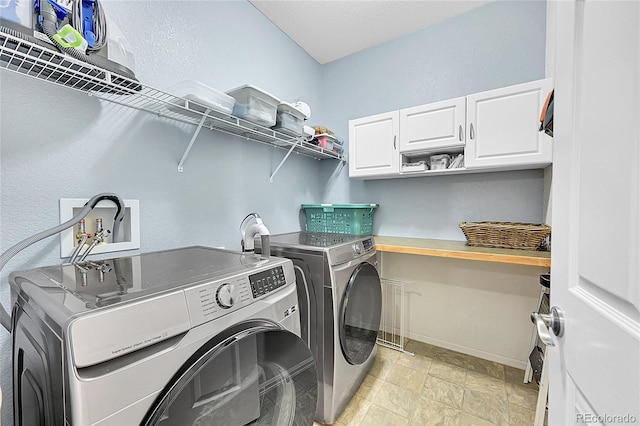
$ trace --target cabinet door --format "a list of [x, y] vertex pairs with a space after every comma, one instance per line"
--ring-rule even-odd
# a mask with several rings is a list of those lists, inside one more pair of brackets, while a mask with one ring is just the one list
[[467, 134], [465, 152], [465, 164], [467, 168], [506, 167], [511, 168], [537, 166], [544, 167], [552, 162], [552, 138], [539, 130], [539, 118], [548, 94], [552, 89], [552, 79], [545, 79], [467, 96]]
[[464, 146], [465, 112], [465, 97], [462, 97], [443, 101], [400, 110], [400, 153], [423, 151], [433, 151], [438, 149]]
[[397, 110], [392, 112], [385, 113], [349, 121], [349, 177], [372, 177], [399, 174], [398, 129], [399, 114]]

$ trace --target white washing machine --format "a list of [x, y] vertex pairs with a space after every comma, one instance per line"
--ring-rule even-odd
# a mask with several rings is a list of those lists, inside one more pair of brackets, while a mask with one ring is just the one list
[[274, 257], [268, 258], [202, 247], [178, 249], [74, 265], [68, 264], [11, 273], [10, 277], [13, 301], [13, 371], [15, 424], [96, 425], [282, 425], [311, 425], [316, 411], [317, 379], [314, 358], [301, 338], [294, 269], [291, 261]]
[[[303, 232], [270, 235], [271, 254], [292, 260], [295, 269], [301, 319], [302, 338], [309, 344], [317, 365], [319, 385], [317, 410], [315, 420], [330, 425], [336, 421], [363, 381], [375, 360], [377, 338], [381, 316], [382, 297], [380, 279], [376, 266], [376, 252], [373, 238], [353, 235]], [[261, 242], [255, 240], [257, 250]]]

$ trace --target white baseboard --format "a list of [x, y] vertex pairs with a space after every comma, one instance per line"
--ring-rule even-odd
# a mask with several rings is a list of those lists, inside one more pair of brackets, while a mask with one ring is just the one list
[[472, 348], [449, 342], [444, 341], [421, 335], [414, 333], [408, 333], [407, 337], [413, 340], [429, 344], [451, 350], [502, 364], [520, 369], [525, 370], [527, 362], [526, 360], [520, 360]]

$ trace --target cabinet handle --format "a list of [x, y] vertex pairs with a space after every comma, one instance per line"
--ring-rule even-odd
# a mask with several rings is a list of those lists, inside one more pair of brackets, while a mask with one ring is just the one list
[[473, 123], [471, 123], [470, 126], [470, 139], [474, 139], [473, 127]]
[[396, 137], [398, 136], [394, 135], [393, 143], [394, 149], [394, 150], [397, 149], [396, 146]]
[[462, 141], [463, 140], [462, 131], [462, 125], [459, 125], [459, 141]]

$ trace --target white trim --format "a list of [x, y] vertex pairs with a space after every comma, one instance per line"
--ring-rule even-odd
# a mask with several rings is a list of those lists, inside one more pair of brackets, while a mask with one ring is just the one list
[[526, 360], [519, 360], [506, 357], [476, 349], [436, 339], [410, 332], [408, 336], [410, 339], [447, 349], [476, 357], [520, 369], [525, 370], [526, 366]]

